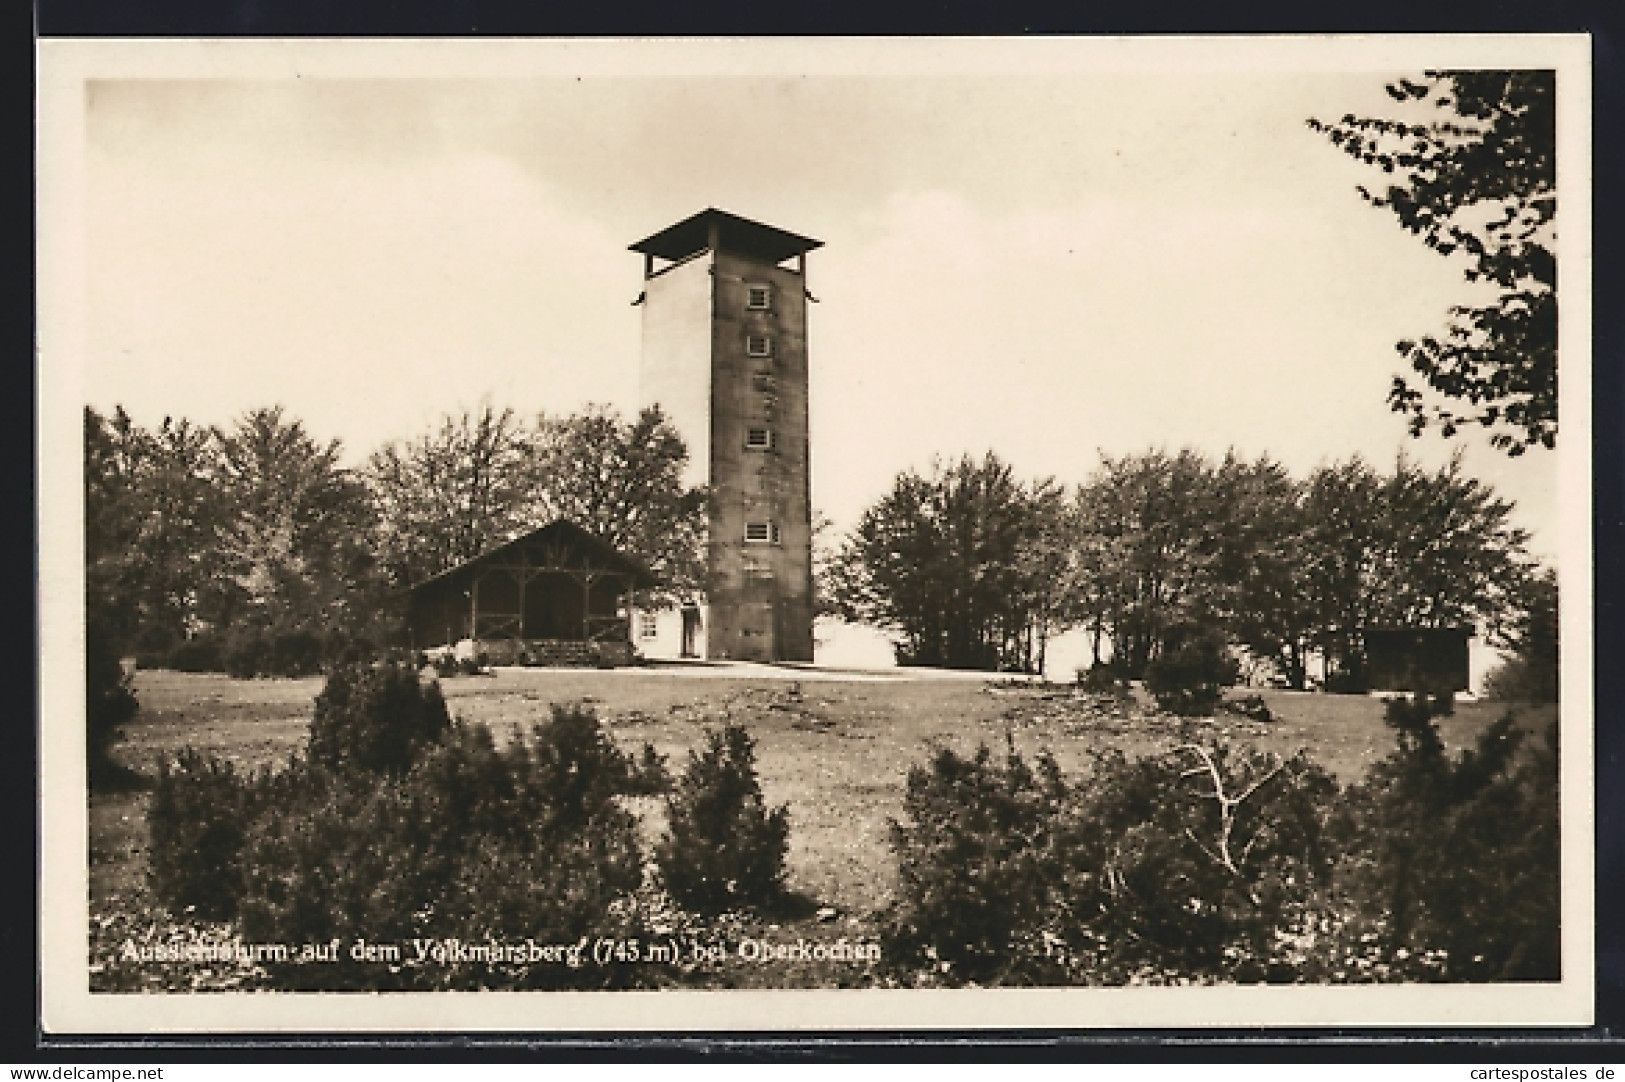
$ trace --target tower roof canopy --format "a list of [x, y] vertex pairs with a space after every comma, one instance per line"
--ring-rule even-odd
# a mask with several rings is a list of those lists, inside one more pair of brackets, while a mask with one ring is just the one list
[[711, 207], [629, 246], [630, 250], [674, 261], [683, 259], [710, 246], [711, 230], [715, 225], [718, 248], [775, 263], [822, 246], [822, 242], [712, 208]]

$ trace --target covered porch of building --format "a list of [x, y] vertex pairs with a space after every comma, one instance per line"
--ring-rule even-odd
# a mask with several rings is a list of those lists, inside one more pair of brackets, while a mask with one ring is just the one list
[[413, 649], [428, 651], [464, 647], [491, 664], [578, 665], [629, 664], [635, 657], [629, 626], [630, 599], [633, 592], [657, 585], [654, 576], [639, 562], [571, 522], [559, 520], [493, 548], [410, 588], [408, 626]]

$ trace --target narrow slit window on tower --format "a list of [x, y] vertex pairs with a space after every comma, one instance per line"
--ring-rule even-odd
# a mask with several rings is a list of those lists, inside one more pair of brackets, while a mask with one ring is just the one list
[[746, 351], [749, 356], [756, 357], [770, 357], [772, 353], [772, 339], [766, 336], [754, 335], [746, 335]]
[[746, 432], [746, 448], [750, 450], [771, 450], [774, 444], [773, 433], [770, 428], [762, 427], [749, 427]]
[[780, 531], [777, 523], [756, 521], [746, 523], [745, 530], [745, 539], [748, 543], [775, 544], [780, 543]]
[[748, 285], [747, 290], [747, 309], [754, 310], [766, 310], [770, 309], [771, 293], [770, 287], [765, 285]]
[[760, 392], [772, 392], [775, 388], [774, 375], [770, 372], [757, 372], [753, 374], [752, 380], [754, 389]]

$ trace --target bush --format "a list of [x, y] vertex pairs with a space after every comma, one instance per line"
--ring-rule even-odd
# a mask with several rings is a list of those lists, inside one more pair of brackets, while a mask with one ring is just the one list
[[324, 660], [328, 660], [330, 641], [317, 631], [300, 628], [278, 628], [274, 629], [238, 629], [227, 636], [223, 660], [224, 670], [233, 677], [243, 679], [262, 677], [300, 677], [314, 675], [322, 671]]
[[907, 822], [891, 824], [891, 844], [898, 857], [899, 899], [883, 921], [883, 955], [895, 966], [930, 968], [949, 983], [992, 982], [1011, 976], [1044, 976], [1043, 952], [1029, 950], [1048, 918], [1052, 888], [1064, 878], [1070, 839], [1062, 809], [1068, 793], [1052, 757], [1040, 756], [1036, 773], [1012, 748], [999, 762], [984, 744], [968, 759], [946, 748], [938, 749], [927, 766], [910, 768], [904, 804]]
[[[568, 943], [596, 934], [616, 934], [611, 903], [636, 888], [642, 875], [635, 820], [613, 801], [625, 778], [624, 765], [590, 714], [556, 710], [553, 720], [499, 751], [485, 726], [457, 724], [403, 776], [387, 784], [364, 785], [318, 767], [307, 775], [297, 813], [264, 816], [255, 824], [243, 864], [250, 870], [241, 913], [245, 937], [264, 941], [323, 942], [333, 938], [404, 942], [416, 938], [473, 943]], [[592, 987], [612, 976], [605, 971], [522, 961], [494, 966], [412, 964], [390, 978], [365, 970], [301, 977], [296, 969], [281, 974], [286, 982], [348, 980], [373, 986], [397, 980], [404, 987]]]
[[357, 664], [377, 658], [381, 652], [372, 640], [363, 635], [352, 635], [338, 628], [328, 629], [322, 640], [322, 664], [328, 670], [340, 666]]
[[668, 758], [657, 751], [652, 744], [646, 742], [636, 762], [631, 763], [628, 790], [631, 795], [653, 796], [671, 792], [672, 783], [668, 768]]
[[1511, 649], [1507, 660], [1488, 675], [1484, 683], [1488, 698], [1506, 701], [1545, 703], [1558, 701], [1560, 680], [1560, 639], [1558, 586], [1555, 573], [1548, 571], [1528, 583], [1523, 612], [1506, 645]]
[[321, 635], [313, 631], [301, 629], [275, 631], [271, 634], [270, 667], [265, 675], [295, 677], [312, 675], [321, 672], [325, 645]]
[[707, 730], [707, 747], [703, 753], [690, 752], [688, 767], [667, 798], [668, 830], [657, 846], [656, 859], [666, 886], [678, 903], [701, 914], [716, 914], [732, 908], [767, 907], [781, 900], [789, 824], [787, 806], [767, 810], [754, 767], [754, 743], [743, 726], [729, 725], [723, 731]]
[[111, 748], [121, 735], [121, 727], [135, 716], [140, 706], [123, 668], [113, 637], [97, 621], [91, 620], [86, 625], [85, 685], [87, 782], [93, 790], [132, 787], [140, 782], [139, 776], [112, 760]]
[[631, 790], [632, 762], [615, 747], [592, 711], [582, 705], [553, 706], [551, 720], [534, 729], [535, 740], [529, 769], [536, 775], [535, 784], [546, 797], [545, 828], [555, 832], [581, 829], [591, 819], [606, 813], [613, 805], [613, 798]]
[[1241, 696], [1235, 699], [1222, 701], [1219, 705], [1227, 712], [1259, 722], [1267, 723], [1273, 721], [1273, 714], [1263, 697], [1256, 694]]
[[1555, 659], [1538, 660], [1513, 656], [1490, 671], [1484, 680], [1484, 694], [1487, 699], [1503, 702], [1542, 703], [1558, 702], [1559, 682]]
[[1378, 932], [1386, 958], [1429, 959], [1430, 976], [1459, 981], [1559, 979], [1559, 856], [1556, 725], [1551, 727], [1543, 744], [1529, 749], [1512, 713], [1504, 716], [1481, 733], [1473, 748], [1450, 757], [1432, 720], [1438, 708], [1422, 700], [1393, 699], [1385, 717], [1399, 747], [1351, 790], [1346, 880], [1359, 911], [1350, 931]]
[[[172, 770], [165, 766], [149, 814], [154, 892], [175, 912], [190, 908], [207, 919], [238, 919], [248, 940], [283, 943], [457, 941], [465, 944], [572, 943], [588, 937], [636, 934], [612, 904], [639, 886], [642, 865], [635, 821], [617, 802], [633, 771], [589, 711], [556, 707], [550, 720], [498, 750], [488, 728], [450, 721], [437, 688], [420, 686], [409, 668], [382, 665], [348, 667], [332, 674], [318, 702], [307, 755], [293, 758], [283, 770], [250, 777], [188, 750]], [[391, 968], [341, 957], [318, 965], [273, 964], [272, 983], [281, 988], [441, 988], [598, 987], [647, 979], [636, 966], [618, 970], [520, 958], [486, 964], [437, 964], [409, 957]]]
[[1075, 681], [1079, 688], [1091, 694], [1108, 694], [1120, 696], [1126, 695], [1129, 690], [1129, 682], [1120, 670], [1111, 664], [1102, 663], [1093, 665], [1086, 669], [1077, 670]]
[[261, 675], [268, 675], [270, 671], [271, 645], [267, 636], [257, 632], [237, 633], [228, 640], [225, 652], [224, 661], [226, 674], [239, 679], [251, 679]]
[[1210, 714], [1219, 704], [1224, 689], [1234, 684], [1239, 676], [1239, 667], [1222, 635], [1215, 631], [1199, 631], [1183, 634], [1178, 642], [1147, 665], [1145, 675], [1146, 686], [1162, 710], [1186, 716]]
[[899, 856], [900, 899], [887, 920], [887, 957], [943, 983], [1122, 983], [1132, 979], [1204, 976], [1243, 980], [1292, 979], [1294, 967], [1277, 945], [1278, 930], [1303, 923], [1331, 868], [1333, 854], [1323, 839], [1323, 811], [1337, 792], [1329, 776], [1301, 756], [1287, 761], [1247, 751], [1187, 744], [1174, 752], [1130, 761], [1120, 753], [1101, 756], [1088, 783], [1069, 787], [1047, 752], [1030, 767], [1013, 749], [998, 763], [983, 746], [971, 760], [939, 750], [928, 769], [912, 769], [905, 804], [910, 822], [893, 826], [892, 843]]
[[1362, 671], [1354, 669], [1334, 669], [1326, 674], [1323, 684], [1323, 690], [1328, 694], [1365, 695], [1372, 690], [1368, 679]]
[[1296, 966], [1277, 940], [1311, 922], [1320, 891], [1328, 884], [1336, 855], [1324, 827], [1339, 790], [1329, 775], [1302, 752], [1288, 759], [1245, 748], [1190, 743], [1163, 754], [1130, 762], [1120, 752], [1101, 758], [1075, 806], [1082, 872], [1070, 875], [1066, 890], [1066, 912], [1085, 915], [1084, 934], [1068, 943], [1075, 959], [1094, 955], [1092, 964], [1113, 975], [1146, 971], [1249, 981], [1294, 979]]
[[437, 742], [450, 726], [450, 718], [438, 686], [421, 684], [415, 671], [403, 664], [384, 663], [376, 665], [361, 664], [338, 667], [332, 672], [317, 699], [309, 737], [309, 753], [312, 763], [343, 773], [358, 771], [373, 774], [400, 774], [409, 769], [421, 749]]
[[361, 795], [376, 785], [376, 775], [405, 773], [427, 748], [439, 742], [452, 725], [437, 687], [421, 687], [411, 670], [394, 666], [352, 666], [335, 671], [317, 698], [304, 758], [294, 758], [282, 772], [247, 777], [227, 762], [185, 748], [174, 766], [160, 761], [158, 784], [148, 811], [150, 840], [149, 879], [156, 896], [176, 913], [190, 908], [212, 920], [234, 917], [243, 890], [242, 851], [257, 817], [279, 819], [292, 830], [319, 828], [319, 820], [299, 821], [313, 809], [337, 803], [350, 816], [359, 812]]
[[252, 779], [242, 776], [230, 762], [184, 748], [173, 768], [166, 760], [159, 763], [157, 780], [147, 812], [149, 831], [148, 883], [155, 897], [175, 913], [192, 908], [204, 920], [229, 920], [235, 916], [242, 891], [242, 847], [256, 804]]

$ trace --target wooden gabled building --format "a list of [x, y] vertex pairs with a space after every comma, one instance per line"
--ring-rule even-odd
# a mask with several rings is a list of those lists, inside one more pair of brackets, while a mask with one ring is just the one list
[[508, 541], [409, 588], [407, 623], [414, 649], [435, 649], [471, 639], [476, 653], [497, 664], [627, 664], [634, 658], [629, 625], [631, 594], [658, 584], [645, 566], [574, 523], [561, 519]]

